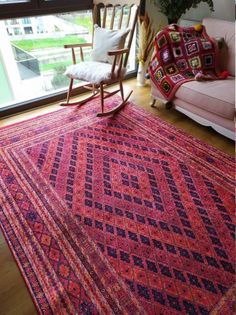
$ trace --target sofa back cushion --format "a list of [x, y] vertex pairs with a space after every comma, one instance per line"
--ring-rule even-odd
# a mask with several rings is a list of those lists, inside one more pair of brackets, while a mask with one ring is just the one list
[[204, 26], [205, 25], [207, 33], [211, 36], [217, 38], [224, 38], [225, 46], [227, 47], [223, 47], [220, 51], [220, 69], [223, 70], [227, 70], [229, 71], [231, 75], [235, 76], [235, 26], [234, 22], [217, 19], [211, 18], [207, 18], [203, 19], [203, 21]]

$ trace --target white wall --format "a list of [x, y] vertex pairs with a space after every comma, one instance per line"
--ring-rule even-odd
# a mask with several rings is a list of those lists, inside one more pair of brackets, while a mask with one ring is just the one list
[[205, 17], [211, 17], [220, 19], [225, 20], [234, 21], [235, 19], [235, 4], [234, 0], [214, 0], [214, 12], [211, 12], [207, 4], [205, 3], [200, 3], [196, 9], [191, 8], [186, 14], [181, 17], [184, 19], [196, 20], [200, 21]]
[[158, 8], [157, 6], [153, 4], [152, 0], [146, 0], [146, 11], [148, 14], [153, 23], [153, 29], [157, 31], [159, 26], [163, 26], [167, 25], [167, 20], [166, 16], [159, 12], [158, 13]]
[[[207, 4], [205, 3], [200, 3], [197, 8], [193, 8], [189, 10], [186, 14], [182, 16], [182, 19], [192, 20], [196, 21], [200, 21], [205, 17], [212, 17], [221, 19], [226, 20], [234, 21], [235, 19], [235, 1], [233, 0], [213, 0], [214, 4], [214, 12], [211, 12]], [[167, 21], [165, 17], [159, 12], [158, 11], [158, 7], [153, 4], [152, 0], [146, 0], [146, 9], [148, 13], [151, 18], [155, 23], [155, 26], [158, 26], [159, 24], [163, 25], [167, 24]]]

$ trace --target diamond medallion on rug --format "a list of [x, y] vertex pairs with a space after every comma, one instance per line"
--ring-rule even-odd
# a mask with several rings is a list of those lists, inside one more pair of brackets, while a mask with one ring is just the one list
[[96, 99], [79, 109], [69, 108], [1, 129], [0, 135], [1, 146], [0, 163], [0, 194], [1, 198], [0, 217], [1, 228], [21, 271], [40, 314], [203, 314], [233, 314], [234, 256], [234, 160], [225, 154], [191, 137], [130, 103], [114, 117], [102, 119], [95, 116], [99, 103]]

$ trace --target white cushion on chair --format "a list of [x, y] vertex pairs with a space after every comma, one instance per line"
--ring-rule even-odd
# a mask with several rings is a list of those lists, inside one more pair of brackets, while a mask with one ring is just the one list
[[[71, 79], [74, 79], [81, 80], [89, 82], [93, 84], [99, 84], [102, 82], [106, 83], [110, 81], [112, 79], [116, 79], [118, 76], [118, 72], [116, 68], [115, 72], [115, 76], [111, 79], [111, 73], [112, 65], [108, 63], [96, 62], [97, 61], [92, 61], [90, 62], [82, 62], [78, 64], [69, 66], [64, 74]], [[121, 74], [120, 77], [121, 79], [125, 74], [125, 69], [123, 69]]]
[[91, 54], [93, 62], [94, 61], [112, 63], [114, 58], [115, 57], [109, 56], [108, 55], [108, 51], [112, 50], [123, 49], [125, 44], [125, 41], [127, 36], [130, 31], [130, 29], [118, 30], [111, 30], [99, 27], [100, 26], [96, 25], [94, 27], [94, 32], [93, 49]]

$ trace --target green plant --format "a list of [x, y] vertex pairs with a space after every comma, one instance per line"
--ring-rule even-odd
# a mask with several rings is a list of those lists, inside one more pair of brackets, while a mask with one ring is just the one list
[[160, 12], [161, 12], [167, 16], [169, 24], [170, 23], [176, 23], [179, 19], [185, 12], [191, 8], [196, 8], [199, 3], [203, 2], [207, 3], [211, 11], [214, 11], [214, 7], [213, 0], [151, 0], [160, 8]]

